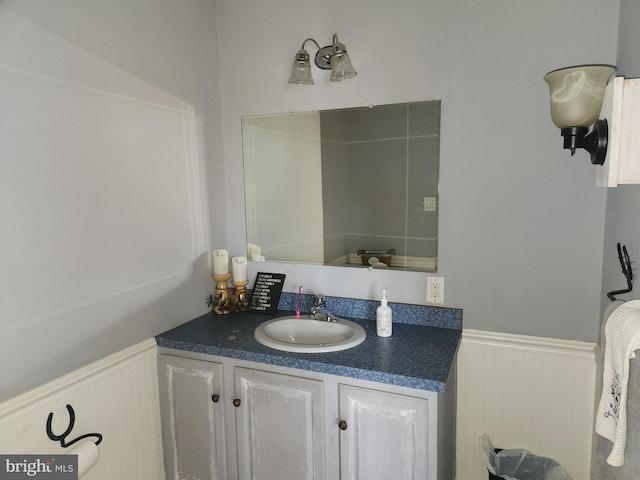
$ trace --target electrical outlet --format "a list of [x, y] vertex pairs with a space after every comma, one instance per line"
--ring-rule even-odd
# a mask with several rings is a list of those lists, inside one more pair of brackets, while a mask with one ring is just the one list
[[440, 304], [444, 304], [444, 277], [427, 277], [427, 292], [426, 299], [427, 303]]

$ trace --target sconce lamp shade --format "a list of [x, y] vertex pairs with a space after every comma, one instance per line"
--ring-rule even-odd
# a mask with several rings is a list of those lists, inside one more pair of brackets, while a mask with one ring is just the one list
[[339, 82], [345, 80], [351, 79], [357, 75], [357, 73], [352, 65], [348, 54], [345, 52], [342, 54], [332, 56], [330, 82]]
[[555, 70], [548, 73], [543, 77], [550, 89], [551, 118], [554, 124], [561, 129], [577, 127], [589, 127], [597, 120], [601, 109], [606, 86], [610, 78], [615, 73], [616, 67], [609, 65], [582, 65]]
[[291, 75], [288, 83], [292, 84], [311, 85], [315, 84], [311, 74], [310, 58], [308, 52], [303, 49], [299, 50], [294, 59]]
[[335, 38], [334, 53], [331, 57], [330, 63], [331, 69], [330, 82], [338, 82], [356, 77], [357, 73], [352, 64], [344, 44], [337, 42], [337, 35]]

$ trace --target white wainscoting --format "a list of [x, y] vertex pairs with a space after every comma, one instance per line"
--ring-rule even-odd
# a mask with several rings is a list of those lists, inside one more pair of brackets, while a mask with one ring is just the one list
[[75, 426], [66, 441], [87, 433], [99, 432], [104, 437], [99, 446], [100, 458], [96, 466], [84, 476], [82, 480], [156, 480], [164, 478], [161, 438], [155, 339], [150, 339], [98, 361], [8, 401], [0, 405], [0, 453], [65, 453], [59, 443], [51, 441], [46, 434], [46, 424], [49, 413], [53, 411], [52, 432], [62, 434], [69, 425], [69, 416], [66, 407], [67, 403], [72, 406], [76, 415]]
[[479, 454], [479, 436], [484, 433], [488, 434], [496, 448], [525, 448], [539, 455], [555, 458], [574, 479], [589, 479], [595, 391], [595, 344], [591, 343], [472, 330], [464, 330], [458, 357], [457, 441], [457, 480], [485, 480], [489, 477]]

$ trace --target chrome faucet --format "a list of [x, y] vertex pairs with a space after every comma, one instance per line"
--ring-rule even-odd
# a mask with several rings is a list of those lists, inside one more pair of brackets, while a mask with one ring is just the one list
[[314, 300], [314, 305], [311, 310], [311, 315], [309, 316], [313, 319], [332, 322], [337, 322], [338, 318], [329, 313], [326, 308], [326, 297], [322, 294], [316, 294]]

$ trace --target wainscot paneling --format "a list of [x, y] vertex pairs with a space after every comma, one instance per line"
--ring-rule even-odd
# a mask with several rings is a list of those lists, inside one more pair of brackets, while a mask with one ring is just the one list
[[76, 414], [76, 420], [67, 442], [84, 434], [97, 432], [103, 435], [103, 440], [99, 445], [100, 457], [96, 465], [84, 475], [83, 480], [111, 480], [115, 479], [156, 480], [164, 478], [161, 438], [155, 340], [150, 339], [93, 363], [10, 400], [0, 405], [0, 452], [22, 454], [60, 454], [65, 452], [58, 442], [54, 442], [47, 437], [46, 428], [49, 413], [53, 413], [51, 429], [54, 434], [63, 434], [69, 425], [69, 414], [65, 405], [71, 405]]
[[457, 441], [457, 480], [487, 480], [487, 472], [479, 454], [479, 437], [484, 433], [488, 434], [496, 448], [525, 448], [536, 454], [553, 458], [563, 466], [574, 479], [589, 479], [594, 406], [595, 378], [594, 344], [582, 342], [472, 330], [464, 330], [458, 358]]

